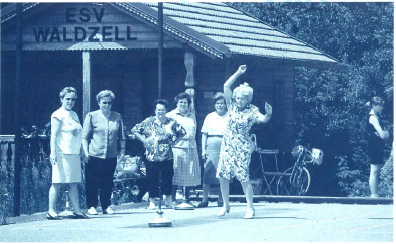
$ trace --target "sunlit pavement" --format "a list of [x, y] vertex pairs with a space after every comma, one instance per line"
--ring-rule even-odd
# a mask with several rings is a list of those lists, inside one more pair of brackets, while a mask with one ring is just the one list
[[130, 205], [141, 208], [118, 209], [115, 215], [101, 215], [93, 216], [88, 220], [65, 219], [60, 221], [41, 220], [0, 226], [0, 241], [5, 242], [131, 242], [155, 242], [159, 241], [172, 242], [218, 242], [222, 241], [235, 242], [263, 241], [268, 242], [299, 242], [303, 241], [310, 242], [389, 242], [393, 241], [393, 205], [322, 204], [290, 203], [269, 203], [265, 202], [255, 203], [256, 215], [254, 219], [243, 219], [246, 209], [246, 203], [231, 203], [231, 212], [223, 217], [216, 217], [220, 209], [214, 201], [207, 208], [188, 210], [163, 209], [164, 213], [163, 218], [172, 222], [172, 227], [149, 227], [148, 223], [158, 217], [156, 211], [146, 209], [144, 204]]

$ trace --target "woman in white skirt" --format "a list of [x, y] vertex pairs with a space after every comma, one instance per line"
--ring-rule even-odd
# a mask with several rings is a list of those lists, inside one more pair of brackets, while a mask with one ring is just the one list
[[[224, 94], [219, 92], [214, 95], [213, 100], [213, 104], [216, 110], [207, 115], [205, 119], [201, 130], [202, 134], [202, 158], [205, 162], [204, 166], [203, 187], [203, 198], [202, 202], [197, 205], [198, 208], [208, 207], [208, 197], [211, 185], [219, 185], [220, 183], [219, 179], [216, 176], [218, 162], [220, 153], [221, 145], [224, 134], [227, 127], [228, 119], [227, 109]], [[218, 199], [218, 206], [222, 207], [223, 205], [222, 195], [220, 192]]]
[[72, 87], [66, 87], [59, 94], [62, 106], [51, 115], [51, 130], [50, 149], [51, 147], [50, 159], [52, 167], [52, 185], [49, 191], [49, 210], [47, 214], [47, 219], [52, 220], [61, 220], [62, 218], [56, 213], [56, 204], [59, 192], [62, 184], [67, 184], [69, 187], [68, 192], [69, 198], [74, 208], [73, 217], [79, 219], [89, 219], [89, 217], [82, 212], [79, 206], [77, 184], [81, 182], [81, 166], [80, 153], [82, 137], [82, 128], [77, 115], [72, 109], [75, 103], [77, 96], [76, 90]]
[[172, 148], [174, 163], [174, 174], [172, 182], [173, 186], [172, 191], [172, 196], [173, 204], [176, 204], [176, 191], [178, 186], [182, 186], [185, 187], [185, 198], [189, 204], [189, 194], [190, 188], [201, 184], [201, 168], [199, 164], [199, 160], [197, 150], [197, 145], [195, 140], [196, 130], [196, 119], [194, 113], [190, 111], [189, 107], [191, 103], [190, 96], [186, 93], [179, 93], [174, 100], [177, 108], [167, 113], [166, 116], [174, 119], [186, 130], [187, 134], [177, 143]]

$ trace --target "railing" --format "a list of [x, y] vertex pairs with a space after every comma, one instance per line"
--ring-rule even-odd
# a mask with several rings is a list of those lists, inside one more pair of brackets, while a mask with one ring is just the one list
[[13, 192], [14, 186], [14, 171], [15, 147], [14, 136], [2, 135], [0, 138], [0, 199], [0, 224], [4, 223], [6, 217], [10, 214], [12, 215], [14, 206], [13, 204], [14, 190]]
[[[20, 159], [21, 163], [20, 178], [20, 207], [19, 211], [21, 215], [47, 211], [48, 209], [48, 193], [51, 186], [51, 164], [48, 158], [50, 151], [50, 141], [48, 136], [42, 135], [35, 135], [31, 136], [26, 136], [21, 139], [21, 150]], [[15, 136], [11, 135], [0, 135], [0, 193], [0, 225], [4, 223], [6, 217], [13, 216], [14, 210], [14, 192], [16, 188], [14, 184], [15, 174]], [[131, 195], [131, 191], [136, 181], [121, 183], [115, 181], [114, 190], [115, 195], [111, 202], [114, 204], [120, 204], [133, 201], [137, 198]], [[66, 209], [67, 191], [67, 187], [62, 187], [57, 204], [57, 210], [62, 211]], [[85, 206], [86, 201], [85, 196], [85, 181], [83, 177], [82, 184], [78, 184], [80, 206]], [[132, 138], [128, 138], [127, 148], [135, 147]], [[84, 177], [85, 166], [82, 163], [82, 176]], [[145, 189], [139, 185], [144, 191]]]

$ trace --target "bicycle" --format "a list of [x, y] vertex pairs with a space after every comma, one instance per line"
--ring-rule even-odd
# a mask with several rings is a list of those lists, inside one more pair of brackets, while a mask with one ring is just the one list
[[305, 195], [308, 191], [310, 186], [311, 180], [310, 174], [306, 166], [306, 165], [310, 163], [320, 165], [323, 160], [323, 154], [322, 150], [313, 148], [311, 151], [304, 147], [300, 145], [293, 148], [292, 153], [293, 157], [297, 158], [294, 166], [288, 169], [279, 175], [277, 182], [277, 195], [296, 196], [301, 196]]

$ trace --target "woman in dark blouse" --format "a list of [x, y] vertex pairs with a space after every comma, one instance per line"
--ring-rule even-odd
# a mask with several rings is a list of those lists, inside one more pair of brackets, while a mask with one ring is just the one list
[[154, 102], [155, 106], [155, 116], [149, 117], [139, 124], [135, 125], [132, 132], [138, 140], [142, 141], [146, 150], [145, 154], [147, 159], [146, 166], [146, 172], [150, 204], [148, 209], [155, 210], [155, 197], [159, 196], [159, 178], [161, 175], [161, 191], [166, 197], [165, 206], [170, 208], [172, 203], [171, 193], [172, 193], [173, 163], [172, 146], [176, 144], [186, 133], [183, 127], [174, 120], [165, 116], [168, 104], [166, 100], [161, 99]]
[[368, 154], [370, 162], [370, 171], [369, 184], [371, 193], [371, 197], [378, 198], [378, 181], [380, 170], [384, 163], [384, 151], [385, 139], [389, 137], [389, 133], [387, 131], [383, 130], [378, 116], [382, 111], [384, 102], [382, 98], [378, 97], [374, 97], [367, 104], [371, 109], [367, 119], [368, 131], [369, 136], [368, 139]]
[[117, 155], [121, 161], [125, 154], [125, 142], [126, 138], [123, 129], [123, 125], [122, 118], [120, 114], [111, 110], [112, 105], [115, 98], [113, 92], [106, 90], [100, 92], [96, 97], [100, 108], [99, 110], [88, 113], [85, 118], [83, 127], [82, 144], [85, 153], [88, 158], [88, 163], [85, 168], [86, 186], [86, 200], [89, 214], [94, 215], [98, 214], [96, 210], [98, 203], [98, 192], [100, 188], [100, 200], [103, 214], [114, 214], [114, 210], [110, 207], [111, 203], [111, 196], [113, 185], [113, 177], [117, 162]]

